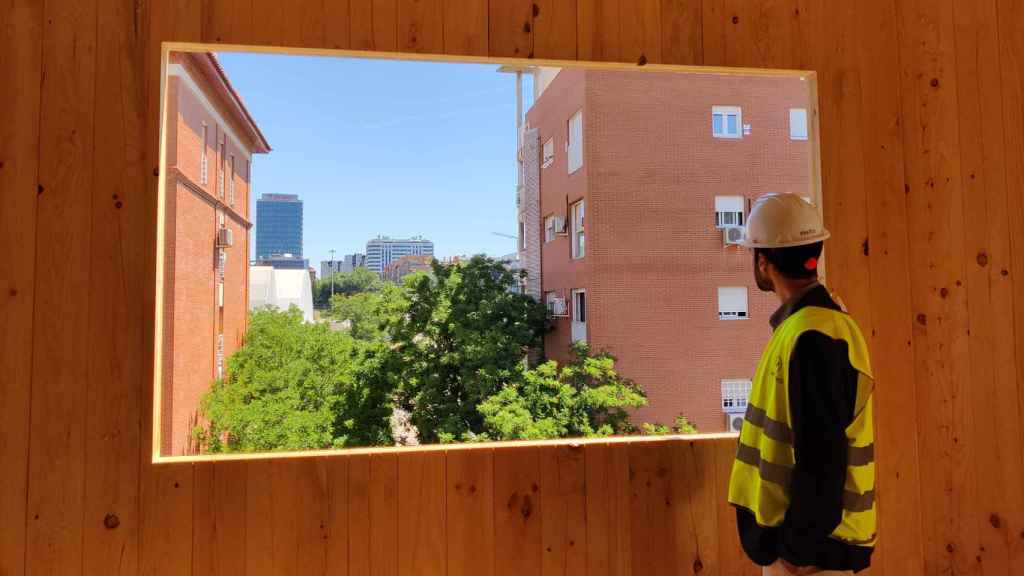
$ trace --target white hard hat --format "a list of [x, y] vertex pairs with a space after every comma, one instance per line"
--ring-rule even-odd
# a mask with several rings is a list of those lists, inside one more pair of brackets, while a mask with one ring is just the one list
[[816, 206], [798, 195], [786, 193], [782, 194], [770, 193], [762, 196], [755, 202], [748, 219], [745, 237], [741, 245], [751, 248], [783, 248], [807, 245], [822, 241], [830, 237], [830, 233], [825, 230], [818, 210]]

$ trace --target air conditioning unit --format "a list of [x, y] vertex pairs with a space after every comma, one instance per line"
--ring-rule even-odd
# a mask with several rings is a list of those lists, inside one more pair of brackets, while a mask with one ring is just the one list
[[565, 219], [559, 216], [554, 216], [554, 223], [555, 233], [558, 235], [568, 235], [568, 229], [567, 224]]
[[739, 412], [737, 413], [731, 413], [725, 414], [725, 424], [727, 432], [731, 432], [740, 433], [744, 419], [744, 412]]
[[233, 231], [229, 228], [223, 227], [218, 229], [216, 243], [218, 247], [229, 247], [233, 246]]
[[562, 298], [553, 298], [548, 301], [548, 305], [551, 316], [556, 317], [567, 317], [568, 315], [566, 300]]
[[724, 245], [738, 245], [743, 241], [745, 234], [745, 228], [741, 227], [727, 227], [723, 229]]

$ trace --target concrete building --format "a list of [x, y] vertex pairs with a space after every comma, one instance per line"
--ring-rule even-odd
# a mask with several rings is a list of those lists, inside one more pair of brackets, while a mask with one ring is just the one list
[[314, 322], [312, 287], [311, 276], [308, 270], [294, 269], [279, 269], [268, 266], [251, 266], [250, 271], [250, 310], [257, 310], [268, 307], [286, 311], [295, 306], [301, 311], [305, 322], [310, 323]]
[[256, 247], [255, 258], [259, 260], [287, 254], [301, 260], [303, 253], [303, 203], [296, 194], [262, 194], [256, 205]]
[[433, 255], [409, 255], [398, 258], [386, 266], [382, 275], [383, 279], [390, 282], [397, 283], [401, 282], [404, 277], [417, 272], [432, 272]]
[[309, 260], [289, 253], [284, 254], [279, 254], [263, 257], [252, 261], [252, 265], [257, 266], [268, 266], [279, 269], [305, 269], [309, 268]]
[[349, 273], [357, 268], [366, 266], [366, 254], [349, 254], [338, 260], [329, 260], [321, 261], [321, 278], [325, 278], [331, 274], [340, 273]]
[[404, 256], [434, 256], [434, 243], [420, 236], [404, 239], [392, 238], [385, 236], [381, 236], [367, 242], [365, 266], [383, 276], [384, 270], [394, 261]]
[[171, 53], [168, 69], [164, 139], [166, 152], [165, 179], [165, 283], [161, 410], [161, 454], [178, 455], [195, 452], [191, 431], [198, 422], [199, 399], [214, 379], [224, 376], [225, 359], [241, 345], [247, 328], [247, 301], [250, 216], [250, 169], [252, 154], [269, 152], [270, 147], [212, 53]]
[[555, 319], [555, 329], [546, 336], [546, 355], [564, 362], [572, 341], [583, 340], [618, 357], [619, 372], [644, 386], [650, 405], [636, 412], [634, 421], [671, 424], [678, 414], [684, 414], [703, 431], [725, 430], [729, 413], [742, 412], [759, 355], [770, 333], [768, 318], [777, 305], [771, 296], [758, 292], [752, 277], [750, 252], [736, 245], [751, 200], [769, 191], [809, 194], [812, 172], [808, 117], [813, 118], [807, 85], [799, 78], [564, 69], [554, 75], [548, 69], [521, 131], [522, 173], [517, 202], [524, 231], [520, 254], [524, 269], [541, 269], [539, 291]]

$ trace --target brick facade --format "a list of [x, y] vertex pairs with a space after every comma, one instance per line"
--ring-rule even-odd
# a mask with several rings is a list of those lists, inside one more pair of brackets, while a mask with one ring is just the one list
[[[650, 405], [636, 412], [634, 421], [670, 424], [683, 413], [704, 432], [725, 429], [720, 389], [722, 379], [749, 379], [770, 332], [767, 321], [776, 304], [773, 296], [759, 292], [753, 282], [751, 252], [723, 243], [723, 232], [715, 227], [715, 196], [743, 196], [750, 200], [769, 191], [810, 194], [811, 158], [809, 140], [790, 140], [789, 108], [810, 108], [808, 85], [797, 77], [747, 76], [563, 69], [538, 99], [527, 115], [528, 126], [539, 130], [541, 144], [554, 137], [555, 162], [540, 171], [541, 226], [529, 231], [542, 242], [542, 290], [558, 292], [569, 303], [571, 289], [587, 289], [587, 341], [618, 356], [620, 372], [645, 387]], [[563, 234], [544, 244], [543, 217], [553, 213], [570, 221], [569, 204], [586, 198], [586, 255], [578, 261], [570, 258], [570, 237]], [[738, 139], [713, 138], [711, 111], [717, 105], [742, 107], [742, 124], [750, 124], [751, 132]], [[719, 320], [717, 288], [747, 286], [748, 320]], [[567, 121], [580, 108], [584, 116], [584, 167], [570, 175], [567, 169]], [[570, 341], [570, 318], [564, 318], [546, 338], [546, 354], [564, 362]]]
[[[198, 422], [199, 399], [217, 376], [218, 342], [223, 334], [223, 361], [243, 343], [248, 313], [248, 263], [250, 222], [249, 218], [251, 154], [270, 151], [265, 140], [258, 131], [211, 54], [171, 54], [166, 89], [165, 165], [165, 279], [161, 401], [161, 453], [168, 456], [195, 452], [190, 432]], [[233, 246], [217, 248], [217, 230], [223, 227], [232, 231]], [[223, 306], [218, 305], [220, 251], [226, 256], [223, 267]], [[202, 175], [203, 146], [206, 150], [206, 179]]]

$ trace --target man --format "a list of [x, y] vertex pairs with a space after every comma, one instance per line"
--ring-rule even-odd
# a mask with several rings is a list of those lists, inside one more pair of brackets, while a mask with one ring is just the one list
[[754, 250], [754, 275], [759, 289], [774, 292], [782, 304], [770, 319], [774, 331], [756, 370], [730, 481], [729, 502], [736, 507], [739, 534], [745, 553], [769, 575], [800, 574], [844, 574], [868, 568], [876, 537], [873, 450], [872, 405], [873, 383], [867, 346], [854, 320], [847, 315], [818, 281], [817, 268], [824, 241], [829, 236], [814, 205], [793, 194], [768, 194], [758, 199], [750, 213], [744, 245]]

